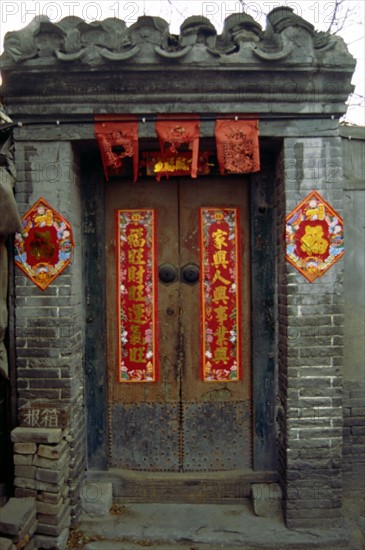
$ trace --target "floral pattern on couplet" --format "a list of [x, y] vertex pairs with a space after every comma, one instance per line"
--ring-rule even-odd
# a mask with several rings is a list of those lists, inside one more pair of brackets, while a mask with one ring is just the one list
[[117, 210], [118, 260], [118, 290], [119, 346], [119, 382], [154, 382], [158, 379], [157, 362], [157, 283], [155, 239], [156, 221], [156, 215], [154, 210]]
[[201, 271], [201, 301], [202, 375], [203, 381], [238, 381], [241, 376], [240, 337], [241, 339], [240, 282], [239, 210], [235, 208], [200, 208]]

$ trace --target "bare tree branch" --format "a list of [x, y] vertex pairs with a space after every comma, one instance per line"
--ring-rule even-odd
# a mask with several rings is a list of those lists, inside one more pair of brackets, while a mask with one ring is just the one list
[[[356, 6], [351, 6], [349, 2], [345, 0], [336, 0], [334, 6], [330, 23], [327, 32], [333, 34], [337, 34], [347, 27], [351, 21], [356, 19]], [[342, 7], [346, 7], [345, 14], [340, 16], [340, 14]]]
[[185, 13], [184, 13], [175, 5], [173, 0], [168, 0], [168, 4], [170, 5], [171, 9], [175, 10], [180, 16], [185, 17]]
[[327, 30], [327, 32], [331, 33], [332, 32], [334, 27], [337, 23], [337, 16], [341, 6], [343, 4], [343, 0], [336, 0], [334, 8], [332, 15], [331, 21]]

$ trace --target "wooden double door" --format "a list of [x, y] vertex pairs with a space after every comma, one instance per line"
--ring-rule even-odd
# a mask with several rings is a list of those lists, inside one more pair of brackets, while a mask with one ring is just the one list
[[[251, 412], [251, 376], [250, 283], [248, 183], [243, 177], [207, 177], [194, 180], [187, 178], [175, 178], [159, 183], [149, 178], [134, 184], [120, 180], [108, 183], [106, 191], [106, 281], [107, 315], [108, 412], [110, 465], [119, 468], [142, 471], [201, 472], [247, 469], [251, 466], [252, 417]], [[116, 212], [121, 209], [153, 209], [156, 214], [156, 253], [160, 274], [158, 285], [158, 359], [159, 377], [157, 382], [125, 383], [118, 380], [118, 308], [116, 244]], [[239, 210], [239, 234], [241, 265], [239, 286], [241, 306], [240, 337], [242, 368], [240, 381], [202, 381], [201, 369], [200, 277], [198, 272], [200, 265], [199, 234], [199, 210], [201, 208], [233, 207]], [[172, 267], [176, 274], [172, 281], [165, 280], [164, 269], [167, 265], [167, 271]]]

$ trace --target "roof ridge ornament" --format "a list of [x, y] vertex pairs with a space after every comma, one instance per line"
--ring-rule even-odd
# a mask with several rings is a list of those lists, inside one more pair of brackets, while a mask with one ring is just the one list
[[111, 51], [106, 48], [103, 48], [99, 49], [99, 53], [102, 57], [111, 61], [124, 61], [130, 59], [136, 55], [140, 50], [141, 49], [137, 46], [133, 46], [131, 49], [124, 52], [115, 52]]
[[268, 23], [271, 25], [275, 32], [281, 33], [287, 28], [296, 26], [301, 27], [306, 30], [312, 35], [314, 35], [315, 30], [313, 25], [298, 15], [294, 13], [294, 9], [288, 6], [281, 6], [275, 8], [271, 10], [267, 17]]
[[177, 66], [226, 67], [246, 70], [260, 67], [260, 63], [264, 63], [264, 67], [277, 63], [296, 66], [336, 68], [353, 68], [355, 63], [342, 39], [336, 36], [315, 31], [313, 25], [294, 13], [292, 8], [286, 6], [272, 9], [267, 18], [267, 25], [264, 30], [249, 14], [242, 12], [229, 15], [225, 20], [222, 34], [218, 34], [212, 23], [204, 16], [190, 16], [182, 23], [179, 35], [170, 34], [168, 22], [159, 17], [143, 16], [128, 28], [125, 21], [113, 18], [88, 23], [77, 17], [67, 17], [56, 23], [50, 21], [48, 17], [36, 17], [26, 28], [5, 34], [4, 52], [0, 58], [0, 66], [3, 71], [20, 66], [41, 72], [53, 66], [60, 67], [62, 63], [77, 63], [81, 69], [105, 69], [112, 65], [133, 63], [133, 65], [154, 66], [174, 61]]
[[185, 57], [191, 50], [193, 46], [187, 45], [180, 50], [172, 51], [167, 51], [165, 50], [159, 46], [155, 46], [154, 50], [160, 57], [173, 60]]

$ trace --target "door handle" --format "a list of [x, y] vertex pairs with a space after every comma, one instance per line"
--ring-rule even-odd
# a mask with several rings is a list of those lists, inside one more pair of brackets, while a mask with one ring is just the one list
[[[166, 284], [170, 284], [176, 282], [178, 277], [178, 269], [173, 265], [169, 263], [165, 263], [160, 265], [158, 269], [158, 275], [160, 281]], [[199, 267], [195, 264], [187, 264], [181, 268], [181, 281], [187, 284], [195, 284], [199, 279]]]
[[177, 269], [174, 265], [167, 263], [160, 265], [158, 269], [158, 274], [160, 281], [166, 284], [170, 284], [176, 281], [177, 279], [178, 271]]
[[199, 279], [199, 267], [195, 264], [188, 264], [184, 266], [183, 266], [181, 270], [181, 280], [187, 284], [195, 284]]

